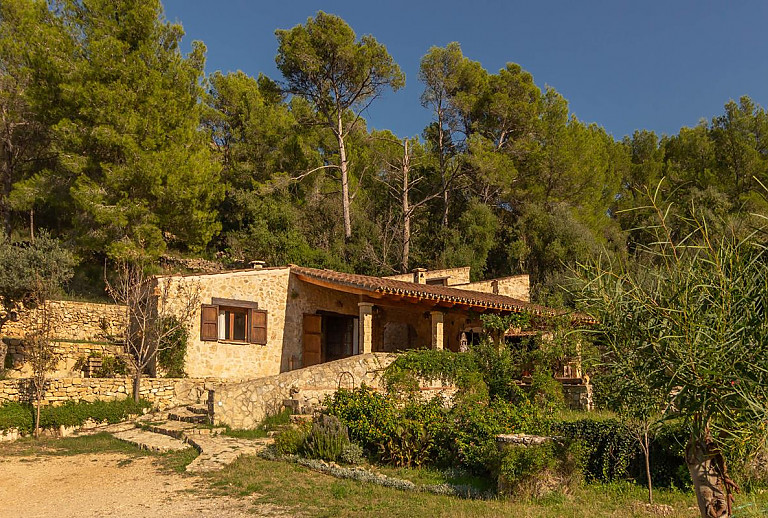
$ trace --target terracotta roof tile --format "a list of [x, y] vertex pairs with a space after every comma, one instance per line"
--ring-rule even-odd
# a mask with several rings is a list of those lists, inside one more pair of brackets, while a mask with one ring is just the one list
[[[548, 316], [556, 316], [568, 314], [563, 311], [534, 304], [503, 295], [462, 289], [453, 288], [446, 286], [422, 284], [385, 278], [303, 267], [290, 265], [291, 271], [296, 274], [331, 283], [377, 293], [431, 300], [452, 302], [482, 308], [516, 312], [529, 312], [537, 315]], [[593, 320], [584, 315], [575, 315], [574, 321], [587, 323]]]

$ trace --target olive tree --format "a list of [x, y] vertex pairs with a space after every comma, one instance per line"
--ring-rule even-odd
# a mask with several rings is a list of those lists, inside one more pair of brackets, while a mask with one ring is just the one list
[[695, 216], [683, 222], [690, 231], [683, 235], [672, 233], [670, 219], [673, 212], [659, 203], [658, 188], [655, 194], [649, 193], [649, 209], [655, 216], [656, 224], [644, 230], [652, 235], [636, 262], [626, 264], [602, 258], [579, 268], [578, 275], [582, 283], [581, 300], [586, 310], [599, 319], [606, 366], [620, 374], [633, 373], [615, 388], [644, 396], [649, 402], [664, 401], [666, 409], [660, 419], [680, 419], [690, 432], [684, 457], [694, 485], [701, 517], [730, 517], [734, 493], [739, 489], [729, 475], [727, 460], [743, 459], [753, 447], [763, 443], [766, 430], [768, 401], [768, 265], [765, 250], [752, 235], [748, 238], [724, 237], [717, 241], [711, 239], [706, 220], [698, 216], [695, 207], [689, 212]]

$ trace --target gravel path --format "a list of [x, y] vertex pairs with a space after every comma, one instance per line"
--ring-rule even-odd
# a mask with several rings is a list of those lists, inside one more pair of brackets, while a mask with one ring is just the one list
[[207, 491], [199, 478], [161, 472], [154, 464], [151, 457], [131, 457], [120, 454], [84, 454], [73, 456], [0, 457], [0, 514], [4, 517], [34, 518], [38, 517], [77, 518], [101, 517], [140, 518], [158, 516], [165, 518], [201, 518], [225, 516], [235, 518], [260, 516], [267, 517], [291, 516], [290, 512], [275, 506], [255, 503], [255, 496], [239, 498], [206, 495]]

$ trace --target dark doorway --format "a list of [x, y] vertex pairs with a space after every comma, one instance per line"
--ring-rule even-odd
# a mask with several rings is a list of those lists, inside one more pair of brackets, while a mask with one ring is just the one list
[[325, 361], [331, 361], [351, 356], [354, 354], [355, 330], [355, 325], [356, 319], [348, 316], [335, 316], [325, 315], [323, 318], [325, 341]]

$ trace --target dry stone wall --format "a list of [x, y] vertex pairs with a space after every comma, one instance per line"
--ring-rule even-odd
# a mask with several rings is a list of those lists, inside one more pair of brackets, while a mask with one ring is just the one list
[[[43, 404], [57, 406], [69, 401], [91, 401], [100, 400], [107, 401], [123, 399], [132, 396], [132, 378], [62, 378], [48, 380]], [[205, 401], [207, 397], [207, 390], [212, 387], [215, 380], [168, 378], [144, 378], [142, 382], [140, 396], [156, 407], [162, 409]], [[34, 392], [30, 378], [4, 380], [0, 381], [0, 405], [9, 402], [33, 402]]]
[[371, 353], [351, 357], [269, 377], [237, 383], [229, 383], [213, 384], [212, 401], [214, 420], [216, 424], [245, 429], [254, 428], [268, 415], [281, 411], [284, 400], [299, 399], [301, 405], [310, 405], [320, 403], [325, 396], [333, 393], [339, 388], [355, 388], [364, 383], [375, 388], [379, 388], [382, 370], [394, 360], [394, 356], [381, 353]]
[[[118, 305], [71, 301], [48, 301], [49, 308], [52, 319], [52, 338], [74, 341], [100, 341], [121, 336], [127, 317], [127, 307]], [[40, 311], [36, 309], [22, 311], [3, 326], [2, 332], [6, 337], [23, 338], [40, 318]]]
[[[112, 344], [101, 342], [55, 342], [54, 351], [60, 359], [54, 369], [47, 374], [49, 378], [69, 378], [82, 376], [81, 363], [92, 354], [98, 354], [102, 356], [124, 356], [126, 353], [123, 345]], [[32, 367], [27, 361], [23, 339], [13, 338], [4, 338], [7, 348], [6, 368], [4, 375], [8, 378], [23, 378], [32, 376]]]

